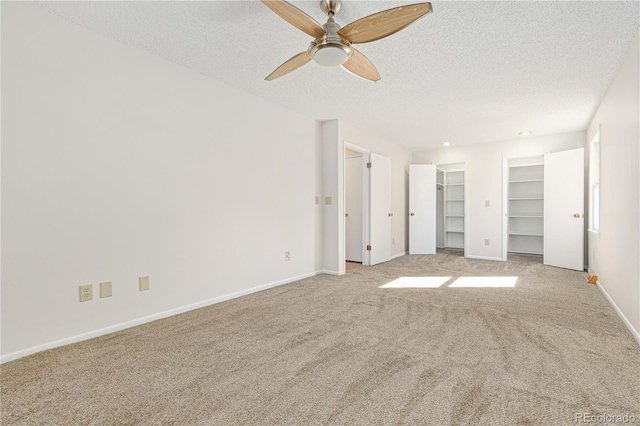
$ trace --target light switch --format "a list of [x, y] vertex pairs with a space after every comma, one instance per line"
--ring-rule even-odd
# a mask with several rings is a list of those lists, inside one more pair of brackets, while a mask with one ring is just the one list
[[331, 196], [327, 196], [326, 198], [325, 196], [325, 205], [332, 205], [332, 198]]
[[319, 196], [315, 196], [315, 204], [318, 205], [320, 204], [319, 200]]
[[101, 282], [100, 285], [100, 298], [112, 297], [112, 284], [111, 280], [106, 282]]
[[485, 200], [485, 207], [490, 207], [490, 200]]
[[145, 291], [150, 289], [150, 283], [149, 276], [142, 276], [144, 277], [139, 277], [139, 291]]

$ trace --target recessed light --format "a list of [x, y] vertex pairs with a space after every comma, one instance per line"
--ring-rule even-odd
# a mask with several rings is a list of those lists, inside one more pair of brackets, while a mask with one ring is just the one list
[[441, 145], [446, 147], [447, 146], [451, 145], [450, 144], [450, 142], [442, 142]]
[[531, 134], [531, 132], [529, 131], [522, 131], [524, 132], [520, 132], [519, 135], [523, 136], [527, 136]]

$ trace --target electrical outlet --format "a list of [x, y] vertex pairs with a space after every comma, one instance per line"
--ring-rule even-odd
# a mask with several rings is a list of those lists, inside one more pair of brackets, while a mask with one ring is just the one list
[[320, 204], [319, 197], [320, 196], [315, 196], [315, 205], [319, 205]]
[[487, 246], [491, 245], [490, 244], [490, 240], [489, 239], [485, 239], [484, 241], [484, 245]]
[[290, 261], [291, 259], [291, 252], [289, 251], [285, 251], [284, 258], [285, 256], [285, 261]]
[[112, 295], [112, 284], [111, 280], [106, 282], [101, 282], [100, 285], [100, 298], [104, 298], [111, 297]]
[[332, 205], [332, 197], [330, 196], [326, 196], [325, 199], [325, 205]]
[[485, 200], [485, 207], [490, 207], [490, 200]]
[[92, 284], [87, 284], [89, 285], [85, 285], [79, 286], [79, 301], [82, 302], [89, 301], [93, 299], [93, 291]]
[[139, 277], [139, 291], [145, 291], [150, 289], [150, 281], [149, 276], [142, 276], [144, 277]]

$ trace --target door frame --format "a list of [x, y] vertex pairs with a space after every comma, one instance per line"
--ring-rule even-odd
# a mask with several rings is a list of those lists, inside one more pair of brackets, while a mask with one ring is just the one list
[[[362, 257], [364, 266], [370, 266], [369, 252], [365, 250], [365, 247], [370, 244], [370, 237], [369, 233], [370, 227], [370, 207], [369, 198], [370, 178], [365, 165], [363, 168], [362, 185], [362, 210], [363, 214], [362, 223], [362, 230], [363, 242], [362, 247], [363, 253]], [[347, 149], [362, 153], [363, 164], [370, 162], [370, 155], [371, 151], [367, 148], [351, 143], [345, 140], [342, 151], [343, 163], [342, 177], [343, 199], [338, 212], [343, 222], [343, 229], [346, 229], [346, 219], [345, 215], [346, 203], [346, 167]], [[342, 249], [339, 254], [339, 275], [346, 273], [345, 269], [346, 259], [346, 232], [342, 232]]]

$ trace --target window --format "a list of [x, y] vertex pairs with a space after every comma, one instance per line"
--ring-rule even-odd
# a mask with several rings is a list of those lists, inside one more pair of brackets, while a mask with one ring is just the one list
[[590, 217], [589, 230], [593, 233], [599, 233], [600, 229], [600, 164], [601, 160], [600, 137], [600, 128], [590, 143], [589, 170], [589, 183], [590, 191], [589, 195]]

